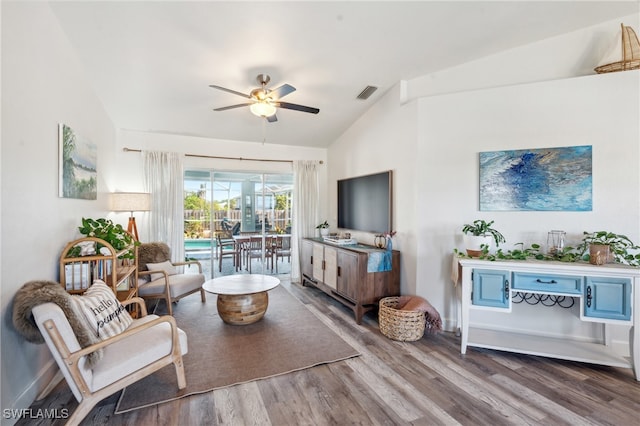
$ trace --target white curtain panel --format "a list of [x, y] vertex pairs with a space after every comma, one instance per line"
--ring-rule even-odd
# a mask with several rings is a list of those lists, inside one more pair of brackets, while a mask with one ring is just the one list
[[292, 202], [293, 212], [291, 248], [292, 255], [291, 270], [291, 282], [301, 283], [301, 275], [299, 255], [299, 250], [301, 239], [305, 237], [313, 237], [315, 234], [315, 227], [318, 222], [319, 189], [318, 174], [318, 161], [304, 161], [300, 160], [293, 162], [294, 180], [294, 189]]
[[184, 201], [183, 190], [183, 155], [176, 153], [143, 151], [143, 168], [145, 183], [145, 190], [152, 194], [150, 221], [150, 242], [158, 241], [167, 243], [171, 249], [172, 260], [177, 262], [184, 261], [184, 220], [183, 205]]

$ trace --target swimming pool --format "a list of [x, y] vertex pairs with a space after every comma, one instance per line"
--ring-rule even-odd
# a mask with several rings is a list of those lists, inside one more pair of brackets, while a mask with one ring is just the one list
[[212, 250], [216, 247], [216, 243], [217, 242], [213, 241], [213, 249], [212, 248], [212, 240], [202, 238], [204, 239], [185, 239], [184, 243], [185, 251], [185, 256], [189, 258], [201, 260], [206, 259], [212, 258], [214, 254]]
[[[212, 239], [185, 239], [184, 241], [185, 247], [185, 251], [200, 250], [210, 250], [212, 246]], [[215, 248], [215, 242], [214, 245]]]

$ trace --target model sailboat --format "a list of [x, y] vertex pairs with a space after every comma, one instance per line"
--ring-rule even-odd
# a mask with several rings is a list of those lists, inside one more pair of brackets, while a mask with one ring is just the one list
[[622, 48], [622, 60], [617, 61], [598, 66], [594, 69], [598, 73], [605, 73], [640, 69], [640, 43], [636, 34], [632, 28], [621, 23], [622, 37], [621, 35]]

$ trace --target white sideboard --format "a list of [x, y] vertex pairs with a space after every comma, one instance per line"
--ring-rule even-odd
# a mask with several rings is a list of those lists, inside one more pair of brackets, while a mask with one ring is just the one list
[[[465, 354], [468, 346], [529, 354], [634, 369], [636, 380], [640, 380], [640, 316], [636, 311], [640, 306], [640, 269], [618, 264], [597, 266], [584, 263], [569, 263], [550, 261], [490, 261], [474, 259], [458, 259], [461, 272], [460, 313], [461, 353]], [[512, 297], [517, 294], [533, 294], [571, 297], [580, 307], [579, 320], [600, 323], [604, 329], [602, 342], [593, 342], [512, 332], [496, 329], [474, 327], [470, 322], [470, 310], [485, 310], [517, 315], [512, 309]], [[611, 349], [608, 328], [614, 324], [630, 326], [629, 341], [630, 357], [621, 356]], [[577, 316], [567, 311], [568, 315]]]

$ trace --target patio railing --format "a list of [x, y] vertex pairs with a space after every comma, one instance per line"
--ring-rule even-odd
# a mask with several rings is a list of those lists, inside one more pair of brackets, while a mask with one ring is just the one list
[[[225, 219], [231, 226], [241, 220], [241, 211], [237, 209], [229, 211], [215, 211], [212, 213], [205, 210], [184, 210], [185, 229], [185, 233], [188, 238], [211, 238], [211, 215], [213, 215], [213, 232], [225, 229], [222, 224]], [[262, 218], [266, 217], [271, 229], [279, 228], [284, 230], [291, 223], [291, 219], [287, 214], [288, 212], [284, 210], [269, 210], [264, 213], [260, 211], [256, 211], [256, 217]]]

